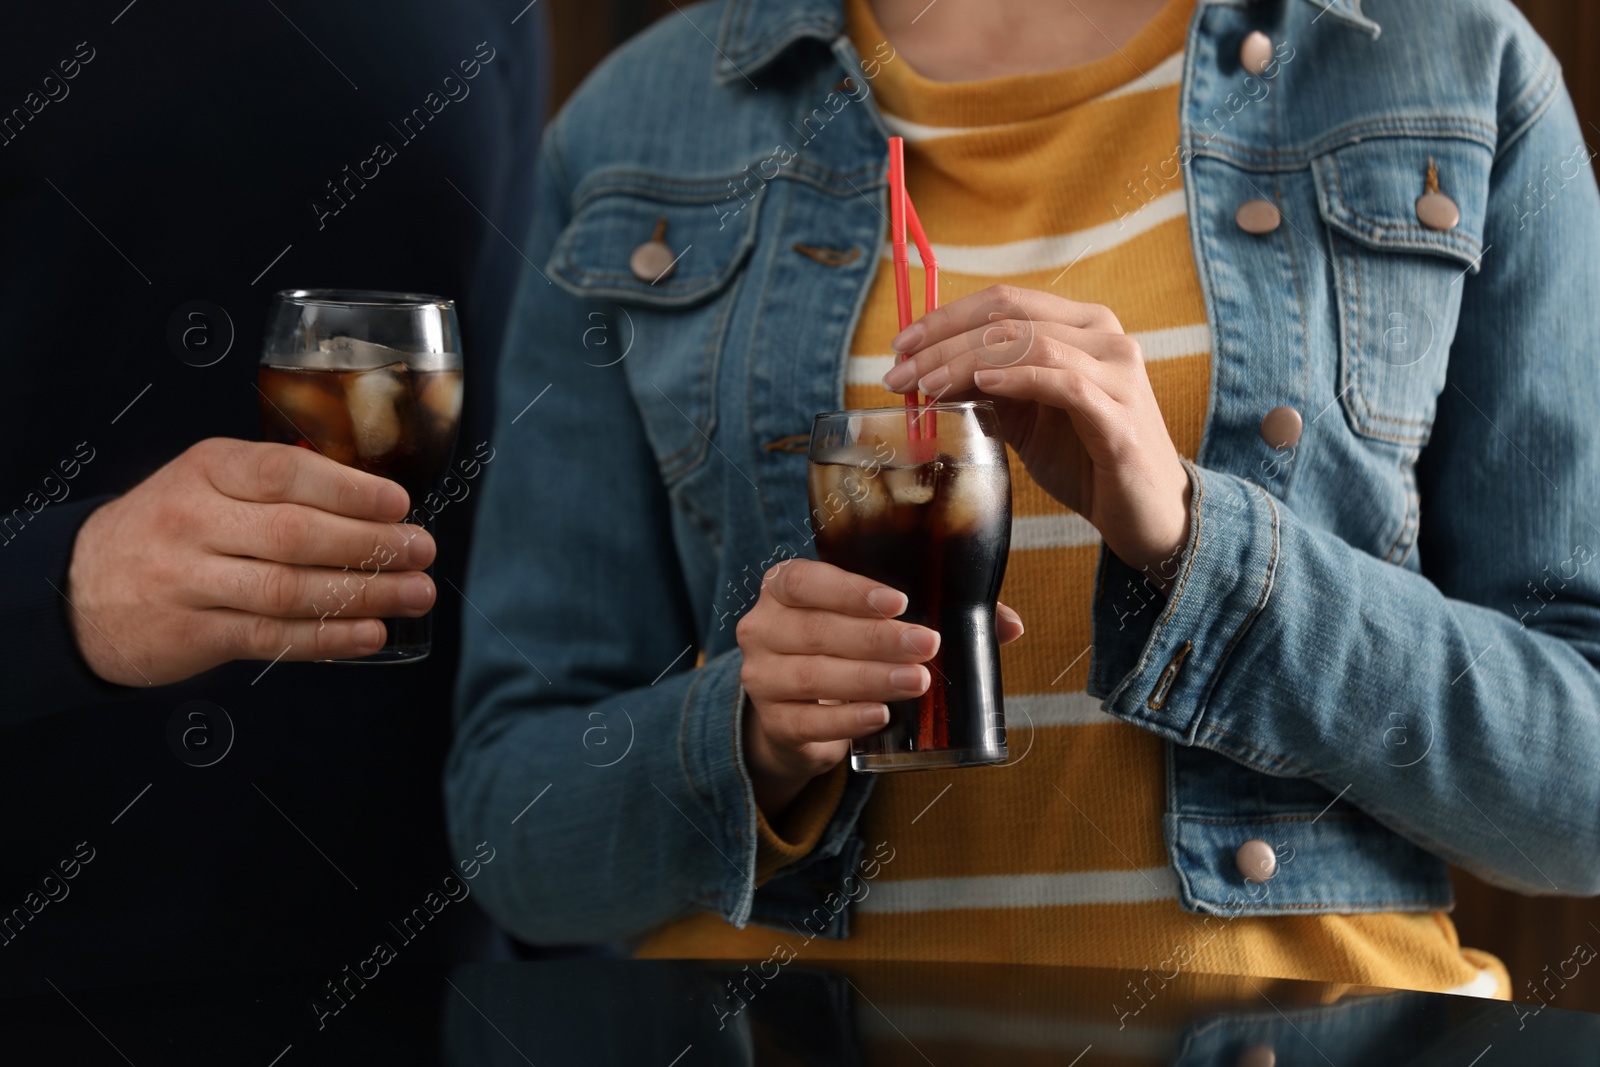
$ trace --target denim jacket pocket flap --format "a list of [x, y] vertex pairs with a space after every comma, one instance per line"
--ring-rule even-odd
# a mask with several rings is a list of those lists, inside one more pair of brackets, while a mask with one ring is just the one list
[[[1437, 136], [1378, 136], [1355, 140], [1312, 159], [1319, 213], [1327, 229], [1329, 258], [1335, 277], [1340, 345], [1337, 393], [1350, 428], [1359, 436], [1413, 455], [1429, 439], [1440, 393], [1445, 385], [1448, 355], [1459, 315], [1465, 277], [1474, 271], [1486, 250], [1482, 244], [1493, 155], [1478, 140]], [[1419, 217], [1419, 200], [1435, 188], [1453, 204], [1460, 217], [1445, 230], [1426, 226]]]
[[[1312, 162], [1321, 216], [1328, 226], [1360, 244], [1382, 251], [1422, 253], [1446, 257], [1475, 272], [1481, 254], [1493, 153], [1478, 141], [1462, 138], [1405, 136], [1362, 138], [1318, 156]], [[1419, 219], [1418, 202], [1432, 187], [1429, 180], [1431, 164], [1438, 191], [1449, 198], [1460, 212], [1459, 220], [1450, 229], [1433, 229]]]
[[[708, 299], [728, 285], [755, 243], [757, 211], [719, 212], [717, 205], [727, 203], [726, 183], [625, 179], [586, 183], [572, 219], [556, 241], [546, 268], [552, 279], [575, 296], [663, 308], [688, 307]], [[666, 246], [654, 255], [634, 255], [653, 240]]]
[[[1164, 833], [1179, 880], [1180, 905], [1187, 911], [1232, 917], [1238, 915], [1340, 914], [1445, 910], [1452, 906], [1452, 893], [1444, 862], [1397, 834], [1389, 833], [1364, 813], [1352, 808], [1343, 811], [1287, 813], [1229, 818], [1168, 813], [1163, 818]], [[1253, 884], [1242, 876], [1237, 855], [1240, 846], [1251, 841], [1267, 843], [1277, 860], [1268, 881]]]

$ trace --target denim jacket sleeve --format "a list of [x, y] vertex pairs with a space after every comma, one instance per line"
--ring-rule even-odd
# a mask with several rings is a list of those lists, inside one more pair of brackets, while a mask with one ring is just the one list
[[[756, 807], [742, 760], [740, 658], [736, 648], [695, 666], [700, 645], [671, 537], [668, 499], [620, 365], [599, 367], [585, 361], [585, 332], [598, 327], [590, 307], [546, 279], [541, 270], [568, 214], [558, 122], [548, 131], [538, 167], [536, 219], [500, 369], [495, 456], [485, 479], [465, 595], [462, 665], [457, 694], [457, 730], [445, 784], [450, 833], [457, 845], [487, 841], [499, 856], [476, 885], [485, 908], [506, 930], [531, 943], [576, 943], [616, 939], [697, 909], [711, 909], [742, 925], [754, 895]], [[599, 501], [628, 501], [626, 510]]]
[[1600, 894], [1600, 623], [1600, 510], [1595, 507], [1600, 478], [1600, 201], [1581, 130], [1565, 91], [1547, 85], [1520, 123], [1503, 124], [1479, 271], [1463, 275], [1463, 308], [1432, 439], [1420, 462], [1422, 574], [1382, 561], [1309, 524], [1267, 491], [1229, 472], [1191, 467], [1193, 506], [1189, 540], [1170, 595], [1134, 624], [1107, 593], [1139, 577], [1106, 553], [1096, 597], [1093, 690], [1109, 712], [1182, 744], [1214, 750], [1266, 774], [1310, 778], [1418, 844], [1494, 883], [1531, 893]]

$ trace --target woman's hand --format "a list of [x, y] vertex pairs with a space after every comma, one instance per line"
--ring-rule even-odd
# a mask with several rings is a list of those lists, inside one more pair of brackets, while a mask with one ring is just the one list
[[[904, 593], [822, 562], [793, 558], [767, 571], [758, 601], [737, 625], [736, 636], [744, 658], [740, 677], [749, 701], [744, 730], [745, 755], [758, 803], [769, 819], [777, 818], [809, 780], [834, 768], [848, 753], [851, 740], [877, 732], [890, 720], [886, 701], [914, 699], [926, 691], [932, 679], [925, 664], [938, 650], [941, 636], [933, 629], [897, 621], [908, 605]], [[1015, 612], [1001, 604], [997, 617], [998, 639], [1003, 644], [1022, 636], [1022, 624]]]
[[915, 354], [895, 366], [883, 379], [888, 388], [901, 393], [917, 389], [937, 400], [994, 399], [1006, 438], [1033, 477], [1048, 493], [1095, 525], [1115, 555], [1163, 588], [1188, 538], [1190, 482], [1168, 433], [1148, 379], [1138, 343], [1126, 335], [1114, 314], [1105, 307], [1072, 301], [1039, 291], [994, 286], [928, 313], [893, 339], [895, 352]]

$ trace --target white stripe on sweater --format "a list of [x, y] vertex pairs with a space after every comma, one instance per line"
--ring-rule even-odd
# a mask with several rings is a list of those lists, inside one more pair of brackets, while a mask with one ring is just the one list
[[857, 912], [869, 914], [895, 914], [932, 911], [1023, 908], [1142, 902], [1178, 899], [1177, 878], [1168, 866], [1138, 870], [1111, 870], [876, 881], [856, 906]]

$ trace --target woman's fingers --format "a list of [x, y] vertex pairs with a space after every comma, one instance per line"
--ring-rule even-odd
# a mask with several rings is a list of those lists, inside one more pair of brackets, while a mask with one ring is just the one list
[[1097, 382], [1077, 368], [1062, 369], [1025, 365], [1003, 369], [983, 369], [974, 374], [974, 383], [977, 389], [990, 396], [1023, 399], [1063, 410], [1073, 417], [1074, 427], [1082, 430], [1081, 419], [1096, 427], [1104, 434], [1112, 429], [1120, 407]]
[[1119, 369], [1133, 369], [1143, 365], [1138, 342], [1120, 333], [1104, 333], [1051, 322], [1031, 322], [1006, 318], [928, 347], [895, 365], [884, 378], [885, 386], [898, 393], [916, 389], [935, 399], [963, 395], [974, 388], [974, 375], [984, 370], [1026, 366], [1075, 368], [1108, 387]]
[[1002, 645], [1008, 644], [1024, 635], [1024, 626], [1020, 615], [1013, 609], [1003, 603], [996, 603], [996, 626], [998, 642]]
[[882, 729], [889, 722], [888, 706], [879, 702], [853, 702], [837, 704], [824, 704], [802, 701], [783, 701], [768, 706], [763, 725], [770, 740], [780, 747], [791, 749], [807, 744], [854, 739], [871, 735]]
[[764, 575], [763, 585], [779, 603], [789, 607], [818, 609], [867, 619], [884, 619], [897, 617], [905, 611], [909, 601], [902, 592], [831, 565], [808, 559], [791, 559], [775, 566]]
[[926, 627], [884, 619], [859, 619], [817, 609], [789, 609], [768, 619], [759, 619], [750, 626], [761, 632], [755, 636], [768, 651], [793, 655], [829, 655], [847, 659], [907, 663], [925, 662], [937, 652], [940, 642], [939, 633]]
[[890, 342], [894, 350], [900, 353], [916, 351], [955, 336], [983, 329], [995, 321], [1053, 322], [1076, 327], [1116, 333], [1124, 332], [1115, 315], [1104, 306], [1073, 301], [1045, 292], [997, 284], [962, 298], [927, 313]]
[[928, 689], [932, 677], [928, 668], [921, 664], [887, 663], [827, 656], [773, 655], [760, 657], [755, 665], [746, 659], [744, 685], [753, 698], [768, 702], [827, 699], [881, 702], [916, 698]]

